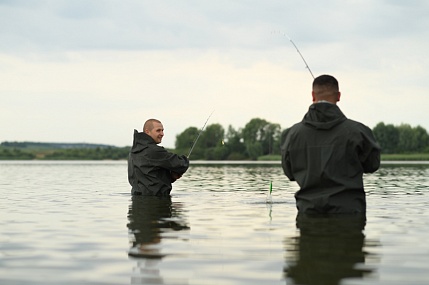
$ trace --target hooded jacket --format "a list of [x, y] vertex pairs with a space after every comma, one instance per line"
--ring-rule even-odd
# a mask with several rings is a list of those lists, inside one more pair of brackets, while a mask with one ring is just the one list
[[172, 177], [172, 171], [180, 175], [186, 172], [189, 166], [189, 161], [185, 155], [180, 156], [167, 151], [167, 150], [157, 144], [150, 136], [143, 132], [140, 133], [134, 129], [134, 136], [133, 145], [131, 148], [128, 160], [128, 179], [132, 188], [131, 192], [135, 195], [143, 195], [166, 196], [170, 194], [174, 180]]
[[281, 149], [282, 153], [282, 167], [286, 176], [292, 181], [296, 181], [301, 188], [295, 195], [299, 212], [320, 212], [324, 213], [351, 212], [362, 212], [366, 211], [366, 205], [363, 181], [363, 173], [371, 173], [377, 170], [380, 164], [380, 149], [370, 129], [366, 126], [360, 123], [346, 118], [337, 105], [326, 102], [320, 102], [311, 105], [303, 120], [285, 131], [282, 137], [283, 141]]

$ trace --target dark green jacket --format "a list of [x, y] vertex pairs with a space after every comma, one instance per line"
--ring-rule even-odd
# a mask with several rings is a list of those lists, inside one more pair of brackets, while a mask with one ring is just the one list
[[282, 167], [287, 177], [292, 181], [296, 181], [301, 188], [295, 195], [299, 212], [320, 212], [324, 213], [349, 212], [361, 212], [366, 210], [366, 205], [363, 181], [363, 173], [371, 173], [377, 170], [380, 164], [380, 149], [370, 129], [366, 126], [360, 123], [346, 118], [337, 105], [326, 102], [312, 104], [301, 122], [294, 125], [283, 134], [282, 141]]
[[140, 133], [135, 129], [133, 145], [130, 151], [128, 162], [128, 180], [132, 187], [132, 194], [137, 195], [145, 195], [168, 196], [172, 189], [172, 182], [175, 182], [172, 178], [172, 172], [182, 174], [186, 172], [189, 166], [189, 161], [184, 155], [180, 156], [172, 153], [160, 146], [159, 147], [150, 136], [143, 132]]

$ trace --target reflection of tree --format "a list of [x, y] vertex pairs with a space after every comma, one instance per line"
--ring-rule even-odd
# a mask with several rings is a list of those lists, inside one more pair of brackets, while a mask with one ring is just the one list
[[160, 247], [156, 245], [161, 242], [162, 234], [169, 231], [177, 231], [187, 229], [189, 229], [185, 221], [182, 220], [180, 216], [180, 204], [171, 203], [171, 197], [139, 196], [132, 196], [132, 202], [129, 208], [128, 217], [129, 222], [127, 226], [132, 239], [132, 246], [129, 255], [134, 256], [150, 258], [162, 258], [163, 256], [160, 252]]
[[365, 263], [366, 254], [363, 250], [364, 238], [363, 230], [365, 226], [365, 217], [357, 216], [310, 216], [298, 215], [297, 220], [297, 228], [301, 231], [299, 236], [285, 242], [285, 245], [288, 252], [287, 258], [287, 266], [285, 266], [285, 275], [289, 281], [293, 281], [293, 284], [309, 284], [313, 285], [322, 284], [331, 285], [340, 284], [341, 280], [345, 278], [363, 278], [364, 275], [372, 271], [367, 269], [360, 269], [357, 265]]

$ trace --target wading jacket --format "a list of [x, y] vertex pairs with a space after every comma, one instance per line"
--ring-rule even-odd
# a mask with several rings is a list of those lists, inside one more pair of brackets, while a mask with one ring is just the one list
[[366, 208], [365, 194], [363, 183], [363, 173], [371, 173], [377, 170], [380, 164], [380, 149], [370, 129], [366, 126], [360, 123], [346, 118], [337, 105], [326, 102], [320, 102], [311, 105], [303, 120], [285, 131], [282, 135], [282, 167], [286, 176], [292, 181], [296, 181], [301, 189], [295, 193], [298, 211], [308, 213], [322, 213], [365, 212]]
[[131, 193], [134, 195], [143, 195], [168, 196], [172, 189], [172, 182], [176, 181], [172, 177], [173, 172], [181, 175], [186, 172], [189, 166], [189, 162], [185, 155], [181, 156], [174, 154], [159, 146], [155, 142], [150, 136], [145, 133], [134, 130], [134, 136], [133, 145], [131, 148], [128, 160], [128, 178], [129, 182], [132, 187]]

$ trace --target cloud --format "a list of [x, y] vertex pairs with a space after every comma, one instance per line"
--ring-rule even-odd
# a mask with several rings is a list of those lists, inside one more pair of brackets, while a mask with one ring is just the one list
[[429, 5], [426, 1], [297, 1], [160, 1], [24, 1], [0, 1], [0, 76], [2, 80], [0, 91], [3, 108], [0, 118], [3, 140], [82, 141], [122, 145], [131, 144], [132, 128], [140, 128], [145, 118], [156, 117], [162, 120], [166, 129], [165, 144], [173, 147], [175, 135], [190, 126], [201, 127], [208, 115], [215, 110], [210, 122], [242, 127], [252, 118], [259, 117], [286, 127], [301, 119], [311, 101], [310, 92], [312, 79], [302, 60], [285, 34], [293, 39], [315, 75], [330, 73], [339, 79], [343, 94], [340, 106], [349, 118], [360, 120], [372, 127], [378, 122], [420, 124], [429, 130], [429, 125], [425, 109], [429, 85], [427, 81], [429, 60], [426, 54], [429, 44], [428, 18], [425, 14]]

